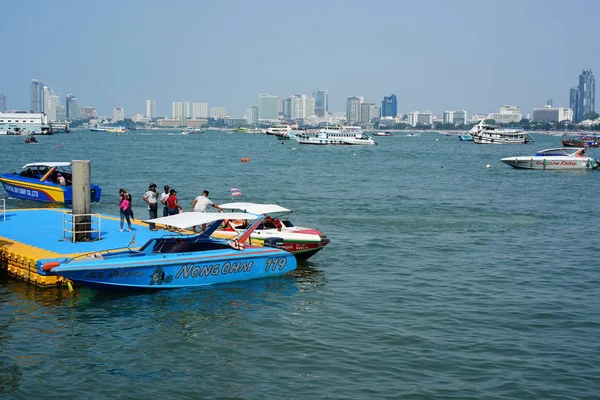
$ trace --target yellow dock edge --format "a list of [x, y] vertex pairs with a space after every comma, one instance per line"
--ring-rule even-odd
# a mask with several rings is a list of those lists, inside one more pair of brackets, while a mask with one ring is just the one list
[[58, 254], [22, 244], [13, 242], [4, 238], [0, 238], [0, 270], [5, 270], [10, 277], [16, 278], [41, 287], [56, 287], [66, 285], [68, 280], [59, 276], [51, 276], [41, 275], [37, 273], [37, 264], [39, 260], [46, 258], [58, 257]]

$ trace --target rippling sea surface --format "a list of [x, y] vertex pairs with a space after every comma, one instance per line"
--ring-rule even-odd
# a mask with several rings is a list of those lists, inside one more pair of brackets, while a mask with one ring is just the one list
[[[84, 159], [92, 161], [92, 181], [103, 187], [102, 201], [92, 206], [95, 212], [118, 216], [118, 188], [125, 187], [134, 197], [136, 216], [147, 216], [141, 197], [150, 182], [175, 187], [185, 209], [206, 188], [215, 202], [229, 202], [231, 185], [243, 191], [241, 201], [273, 202], [295, 210], [294, 224], [322, 229], [332, 243], [288, 276], [211, 287], [138, 294], [108, 294], [81, 288], [75, 296], [63, 289], [42, 289], [0, 276], [0, 397], [19, 399], [53, 398], [294, 399], [600, 399], [600, 273], [598, 231], [599, 223], [600, 171], [570, 172], [515, 170], [499, 162], [505, 156], [528, 155], [545, 148], [561, 146], [560, 138], [533, 134], [535, 142], [525, 145], [477, 145], [433, 132], [412, 138], [403, 133], [377, 138], [377, 147], [304, 146], [265, 135], [206, 131], [203, 135], [179, 135], [175, 132], [139, 131], [119, 135], [103, 132], [76, 131], [39, 137], [39, 145], [26, 145], [21, 137], [2, 137], [1, 172], [17, 171], [27, 162]], [[8, 208], [37, 205], [8, 199]]]

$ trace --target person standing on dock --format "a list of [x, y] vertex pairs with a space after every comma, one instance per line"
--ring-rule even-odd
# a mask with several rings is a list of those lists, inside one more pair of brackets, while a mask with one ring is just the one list
[[[216, 209], [220, 212], [222, 212], [222, 208], [220, 206], [216, 205], [208, 198], [209, 192], [206, 190], [204, 190], [201, 195], [195, 198], [192, 203], [191, 207], [191, 211], [196, 212], [200, 212], [204, 213], [209, 205]], [[202, 231], [206, 230], [206, 224], [202, 224]], [[197, 227], [194, 227], [194, 231], [195, 229]]]
[[[143, 200], [148, 204], [149, 218], [152, 219], [157, 218], [158, 203], [158, 194], [156, 191], [156, 183], [151, 183], [146, 191], [143, 196]], [[149, 223], [149, 230], [155, 230], [157, 229], [154, 223]]]
[[167, 200], [169, 196], [169, 189], [170, 189], [169, 185], [165, 185], [164, 188], [164, 192], [160, 194], [159, 200], [163, 205], [163, 217], [165, 217], [169, 215], [168, 211]]
[[119, 231], [122, 233], [125, 219], [127, 221], [128, 227], [127, 232], [131, 232], [131, 218], [132, 214], [131, 209], [130, 195], [126, 191], [126, 190], [121, 188], [119, 192], [120, 194], [120, 201], [119, 205], [120, 213], [120, 227]]
[[179, 205], [178, 200], [176, 196], [177, 192], [175, 189], [170, 189], [170, 193], [167, 202], [168, 211], [169, 215], [174, 215], [178, 214], [183, 211], [182, 207]]

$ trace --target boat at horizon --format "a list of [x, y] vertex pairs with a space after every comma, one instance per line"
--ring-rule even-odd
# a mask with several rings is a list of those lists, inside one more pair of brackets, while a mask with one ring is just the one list
[[501, 161], [509, 165], [514, 168], [521, 169], [566, 170], [582, 170], [595, 169], [600, 167], [600, 161], [594, 158], [585, 155], [585, 148], [566, 147], [541, 150], [532, 156], [519, 156], [502, 158]]
[[187, 128], [180, 132], [180, 134], [185, 135], [198, 134], [202, 134], [205, 132], [201, 129], [195, 128]]
[[371, 136], [376, 136], [381, 137], [388, 136], [392, 136], [394, 135], [390, 132], [384, 131], [379, 131], [371, 134]]
[[340, 127], [323, 127], [319, 129], [313, 134], [293, 134], [292, 136], [299, 144], [322, 145], [375, 145], [377, 144], [374, 139], [366, 134], [360, 127], [354, 126], [344, 126]]
[[[40, 274], [61, 276], [78, 284], [98, 290], [119, 290], [124, 291], [156, 289], [173, 289], [189, 287], [197, 287], [260, 278], [281, 276], [297, 268], [296, 258], [290, 253], [267, 242], [265, 247], [246, 245], [246, 240], [257, 226], [263, 221], [264, 216], [245, 213], [209, 213], [187, 212], [179, 214], [142, 221], [176, 229], [185, 229], [204, 224], [210, 224], [204, 233], [167, 233], [151, 238], [138, 250], [128, 248], [108, 250], [90, 253], [74, 258], [40, 260], [36, 266]], [[212, 235], [225, 219], [241, 219], [254, 221], [242, 233], [233, 238], [225, 239], [216, 238]]]
[[[0, 181], [8, 195], [14, 198], [44, 202], [70, 204], [72, 203], [72, 175], [70, 162], [37, 162], [26, 164], [20, 173], [13, 172], [0, 174]], [[90, 184], [91, 198], [92, 203], [100, 201], [101, 194], [102, 190], [100, 186], [94, 184]], [[65, 178], [65, 186], [60, 185], [57, 178], [59, 174]]]

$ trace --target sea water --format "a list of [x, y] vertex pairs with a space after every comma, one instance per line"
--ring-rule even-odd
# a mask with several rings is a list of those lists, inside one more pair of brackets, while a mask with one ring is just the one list
[[[295, 210], [292, 221], [298, 225], [320, 229], [332, 242], [288, 276], [211, 287], [138, 294], [108, 294], [80, 288], [73, 295], [64, 289], [44, 289], [0, 277], [0, 396], [18, 399], [50, 398], [297, 399], [433, 399], [446, 398], [508, 399], [545, 398], [596, 399], [600, 397], [600, 275], [598, 233], [600, 214], [598, 207], [600, 171], [518, 171], [500, 162], [501, 157], [532, 154], [541, 149], [561, 146], [560, 138], [533, 134], [535, 142], [524, 145], [477, 145], [433, 132], [415, 137], [402, 132], [377, 138], [378, 146], [306, 146], [265, 135], [206, 131], [203, 135], [180, 135], [174, 131], [137, 131], [121, 134], [82, 131], [39, 137], [39, 144], [25, 144], [20, 137], [2, 137], [1, 172], [19, 171], [26, 162], [91, 160], [92, 181], [103, 187], [101, 203], [93, 204], [93, 211], [118, 216], [118, 188], [131, 192], [136, 219], [148, 217], [142, 197], [150, 182], [175, 188], [185, 211], [204, 189], [216, 203], [231, 202], [230, 187], [237, 187], [243, 194], [237, 201], [276, 203]], [[7, 208], [39, 206], [35, 203], [7, 199]]]

